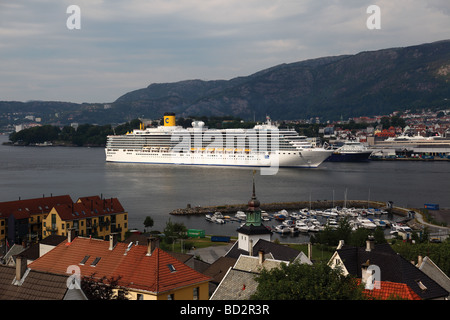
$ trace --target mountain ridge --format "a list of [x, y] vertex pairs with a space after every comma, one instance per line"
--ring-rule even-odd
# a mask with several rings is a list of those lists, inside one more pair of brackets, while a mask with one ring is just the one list
[[[450, 65], [450, 39], [406, 47], [400, 47], [361, 52], [353, 55], [344, 55], [319, 58], [290, 63], [285, 63], [265, 69], [248, 76], [243, 76], [227, 80], [186, 80], [174, 83], [152, 84], [145, 88], [130, 92], [115, 101], [116, 106], [126, 103], [133, 108], [150, 111], [161, 115], [166, 111], [172, 111], [181, 116], [199, 115], [216, 116], [231, 115], [249, 119], [256, 115], [261, 119], [268, 113], [274, 119], [302, 119], [318, 116], [332, 118], [381, 114], [397, 110], [445, 103], [445, 99], [450, 98], [450, 89], [448, 85]], [[168, 87], [165, 96], [158, 96], [153, 93], [157, 85]], [[136, 93], [140, 93], [140, 99], [135, 99]], [[192, 93], [196, 90], [197, 95]]]
[[394, 111], [414, 110], [420, 108], [441, 107], [450, 108], [450, 40], [443, 40], [434, 42], [404, 47], [389, 48], [343, 55], [322, 57], [289, 63], [283, 63], [267, 68], [246, 76], [238, 76], [229, 80], [209, 80], [190, 79], [169, 83], [152, 83], [144, 88], [133, 90], [108, 103], [85, 103], [79, 104], [68, 102], [42, 101], [19, 102], [9, 101], [0, 101], [0, 115], [17, 111], [28, 112], [43, 118], [44, 123], [58, 122], [63, 123], [75, 122], [104, 124], [111, 123], [120, 123], [140, 117], [155, 119], [160, 118], [166, 112], [175, 112], [179, 117], [198, 116], [232, 116], [244, 119], [261, 121], [269, 114], [273, 120], [306, 119], [319, 117], [323, 120], [336, 120], [340, 118], [389, 114]]

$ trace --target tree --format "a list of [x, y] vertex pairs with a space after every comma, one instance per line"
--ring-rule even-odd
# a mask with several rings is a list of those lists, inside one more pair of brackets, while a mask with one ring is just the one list
[[151, 227], [149, 228], [153, 227], [154, 223], [153, 219], [149, 216], [147, 216], [144, 221], [144, 227], [146, 228]]
[[119, 281], [121, 278], [120, 276], [107, 278], [108, 277], [104, 276], [100, 279], [95, 279], [95, 273], [88, 277], [83, 277], [81, 283], [81, 287], [86, 296], [90, 300], [128, 300], [128, 290], [125, 288], [119, 286]]
[[288, 265], [283, 263], [280, 268], [274, 268], [270, 270], [263, 269], [261, 273], [256, 278], [258, 285], [256, 292], [251, 297], [251, 299], [264, 300], [359, 300], [364, 299], [363, 293], [363, 286], [359, 284], [356, 278], [350, 275], [344, 276], [339, 269], [333, 269], [323, 262], [314, 265], [302, 264], [295, 262]]
[[183, 223], [172, 223], [170, 217], [169, 219], [164, 230], [165, 240], [166, 244], [171, 244], [173, 243], [175, 239], [186, 238], [187, 230], [187, 229]]

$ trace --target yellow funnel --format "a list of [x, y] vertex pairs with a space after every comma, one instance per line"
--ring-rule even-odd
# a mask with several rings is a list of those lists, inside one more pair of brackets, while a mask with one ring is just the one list
[[175, 118], [175, 113], [165, 113], [164, 116], [164, 126], [174, 126], [176, 125]]

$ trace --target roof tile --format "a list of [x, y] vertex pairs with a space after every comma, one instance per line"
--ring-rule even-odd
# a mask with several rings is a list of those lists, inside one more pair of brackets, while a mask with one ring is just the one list
[[[109, 250], [109, 241], [76, 237], [68, 247], [65, 241], [43, 256], [33, 262], [29, 265], [29, 269], [58, 274], [67, 274], [67, 268], [73, 265], [79, 267], [82, 276], [88, 277], [94, 274], [99, 279], [104, 276], [108, 278], [121, 276], [119, 284], [126, 287], [158, 293], [193, 284], [209, 281], [210, 278], [192, 269], [159, 248], [154, 249], [151, 255], [147, 256], [147, 246], [139, 245], [132, 245], [128, 251], [126, 243], [117, 243], [113, 250]], [[92, 268], [91, 264], [96, 257], [102, 257], [96, 266]], [[86, 255], [90, 256], [84, 265], [79, 264]], [[176, 271], [171, 271], [168, 265], [173, 265]]]

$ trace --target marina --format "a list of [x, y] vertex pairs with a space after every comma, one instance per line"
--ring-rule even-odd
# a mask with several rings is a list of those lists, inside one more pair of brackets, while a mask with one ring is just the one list
[[[290, 242], [308, 242], [310, 236], [317, 232], [328, 229], [332, 230], [338, 228], [340, 221], [345, 219], [354, 231], [360, 228], [369, 230], [382, 229], [386, 238], [394, 237], [400, 235], [406, 239], [411, 237], [413, 229], [406, 224], [414, 217], [416, 212], [405, 208], [389, 207], [389, 204], [383, 207], [381, 202], [353, 201], [347, 202], [362, 207], [338, 207], [326, 208], [324, 202], [314, 202], [315, 209], [311, 209], [313, 203], [309, 203], [311, 206], [296, 210], [288, 210], [284, 209], [268, 212], [262, 209], [261, 216], [264, 226], [273, 233], [275, 238]], [[244, 211], [240, 210], [245, 205], [235, 205], [237, 206], [198, 208], [188, 214], [186, 212], [181, 215], [192, 215], [200, 217], [204, 214], [205, 220], [210, 223], [222, 225], [226, 224], [232, 226], [222, 233], [229, 235], [230, 228], [237, 228], [245, 224], [246, 218]], [[261, 208], [290, 207], [305, 204], [304, 202], [296, 203], [283, 203], [266, 205], [262, 204]], [[171, 214], [180, 215], [182, 210], [178, 209]], [[205, 214], [210, 210], [223, 210]], [[345, 201], [337, 201], [336, 204], [341, 204]], [[235, 209], [239, 210], [233, 214]], [[369, 206], [374, 205], [378, 207]]]

